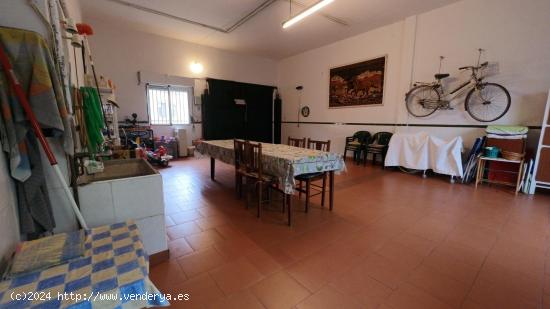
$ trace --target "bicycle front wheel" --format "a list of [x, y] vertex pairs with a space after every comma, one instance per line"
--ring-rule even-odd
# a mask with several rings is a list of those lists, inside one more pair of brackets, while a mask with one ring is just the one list
[[465, 101], [465, 108], [472, 118], [481, 122], [490, 122], [498, 120], [506, 114], [510, 107], [511, 103], [511, 98], [509, 93], [505, 87], [495, 83], [484, 83], [472, 89], [468, 94]]
[[406, 98], [406, 105], [408, 112], [412, 115], [416, 117], [426, 117], [434, 113], [438, 108], [438, 103], [440, 99], [439, 92], [431, 86], [427, 85], [422, 85], [413, 88], [407, 93]]

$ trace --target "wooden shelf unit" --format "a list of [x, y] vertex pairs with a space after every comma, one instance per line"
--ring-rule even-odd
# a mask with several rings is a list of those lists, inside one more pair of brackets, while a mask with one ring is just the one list
[[537, 188], [541, 188], [550, 189], [550, 90], [549, 92], [548, 99], [546, 105], [544, 116], [544, 118], [541, 129], [541, 134], [537, 151], [537, 154], [534, 167], [534, 171], [532, 180], [532, 184], [530, 188], [530, 194], [534, 194], [536, 189]]

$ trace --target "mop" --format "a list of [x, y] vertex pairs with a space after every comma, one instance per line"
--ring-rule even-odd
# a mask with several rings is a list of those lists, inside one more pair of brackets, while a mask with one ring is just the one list
[[[98, 81], [91, 51], [87, 37], [90, 35], [93, 35], [93, 31], [92, 27], [88, 24], [82, 23], [77, 24], [78, 33], [83, 37], [85, 50], [87, 50], [88, 56], [94, 79], [97, 92], [101, 102], [101, 96]], [[103, 116], [105, 126], [107, 129], [107, 134], [109, 139], [111, 138], [110, 129], [109, 129], [103, 106], [101, 103], [101, 111]]]
[[2, 48], [0, 48], [0, 63], [4, 69], [4, 73], [11, 87], [17, 96], [22, 107], [31, 124], [32, 128], [42, 147], [54, 171], [64, 190], [76, 216], [83, 229], [89, 229], [79, 209], [60, 169], [54, 154], [51, 150], [49, 145], [44, 136], [28, 101], [24, 91], [15, 74], [8, 57]]

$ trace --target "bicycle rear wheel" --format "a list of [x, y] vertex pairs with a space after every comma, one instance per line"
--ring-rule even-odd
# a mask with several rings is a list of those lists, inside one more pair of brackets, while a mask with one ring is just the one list
[[511, 103], [511, 98], [509, 93], [505, 87], [495, 83], [484, 83], [472, 89], [468, 94], [465, 101], [465, 108], [472, 118], [481, 122], [490, 122], [498, 120], [506, 114], [510, 107]]
[[406, 105], [408, 112], [412, 115], [416, 117], [426, 117], [434, 113], [438, 109], [437, 104], [439, 102], [440, 98], [438, 91], [431, 86], [427, 85], [423, 85], [412, 88], [407, 94], [406, 97]]

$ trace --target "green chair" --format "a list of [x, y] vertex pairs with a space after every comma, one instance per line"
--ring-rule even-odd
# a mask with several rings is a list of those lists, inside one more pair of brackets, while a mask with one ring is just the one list
[[344, 154], [344, 160], [346, 157], [347, 151], [353, 151], [353, 158], [356, 163], [359, 164], [360, 159], [362, 151], [366, 150], [366, 148], [371, 138], [370, 132], [366, 131], [358, 131], [352, 136], [346, 138], [346, 142]]
[[368, 153], [371, 153], [373, 157], [373, 165], [375, 164], [377, 155], [382, 155], [382, 166], [384, 169], [384, 162], [387, 152], [389, 143], [393, 134], [389, 132], [379, 132], [374, 134], [370, 143], [366, 147], [364, 153], [364, 164], [366, 165]]

